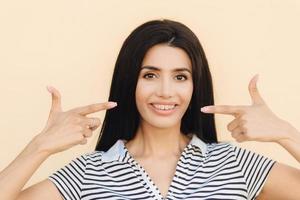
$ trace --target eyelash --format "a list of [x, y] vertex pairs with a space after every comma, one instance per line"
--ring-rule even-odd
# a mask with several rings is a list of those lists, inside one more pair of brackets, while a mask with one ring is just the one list
[[[151, 79], [146, 77], [149, 75], [156, 75], [153, 73], [148, 73], [144, 75], [143, 74], [143, 78], [147, 79]], [[186, 75], [178, 75], [175, 77], [179, 77], [177, 76], [183, 77], [186, 81], [188, 79]], [[181, 80], [179, 81], [184, 81], [182, 80]]]

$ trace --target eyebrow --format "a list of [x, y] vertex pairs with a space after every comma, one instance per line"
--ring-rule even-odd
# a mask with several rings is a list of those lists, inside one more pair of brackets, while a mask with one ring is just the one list
[[[162, 70], [157, 67], [153, 66], [143, 66], [142, 65], [141, 70], [146, 69], [157, 71], [161, 71]], [[191, 69], [185, 68], [176, 68], [173, 70], [171, 71], [177, 72], [186, 71], [190, 73], [191, 74], [193, 73], [189, 70]]]

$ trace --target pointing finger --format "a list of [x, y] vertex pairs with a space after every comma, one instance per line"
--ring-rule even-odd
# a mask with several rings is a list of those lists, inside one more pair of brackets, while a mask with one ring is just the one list
[[265, 103], [258, 90], [257, 85], [258, 78], [258, 74], [256, 74], [250, 81], [248, 87], [248, 88], [252, 101], [253, 104], [265, 104]]
[[217, 106], [206, 106], [201, 108], [201, 111], [206, 113], [210, 113], [223, 114], [232, 115], [236, 116], [237, 114], [241, 113], [244, 108], [243, 106], [235, 106], [223, 105], [219, 105]]
[[52, 97], [52, 104], [50, 113], [51, 112], [62, 111], [61, 104], [61, 96], [58, 90], [51, 86], [47, 86], [47, 90], [51, 93]]
[[116, 102], [107, 102], [105, 103], [98, 103], [85, 106], [77, 108], [71, 110], [71, 112], [75, 112], [82, 115], [85, 115], [93, 113], [104, 110], [110, 109], [118, 105], [117, 104]]

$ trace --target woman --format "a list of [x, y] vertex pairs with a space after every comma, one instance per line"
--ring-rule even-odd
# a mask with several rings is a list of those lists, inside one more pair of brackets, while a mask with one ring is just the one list
[[[80, 107], [64, 112], [62, 111], [60, 93], [54, 88], [47, 88], [52, 95], [52, 105], [48, 121], [44, 129], [28, 145], [24, 150], [0, 175], [0, 199], [13, 200], [58, 199], [254, 199], [258, 197], [262, 199], [299, 199], [300, 174], [299, 170], [257, 154], [227, 143], [218, 143], [213, 115], [208, 113], [232, 114], [235, 118], [227, 127], [238, 142], [249, 140], [269, 142], [278, 142], [300, 162], [300, 133], [287, 122], [277, 117], [267, 106], [261, 97], [256, 87], [257, 76], [250, 81], [249, 90], [254, 104], [250, 106], [210, 106], [200, 110], [203, 106], [214, 105], [212, 81], [205, 54], [196, 36], [183, 24], [169, 20], [154, 20], [141, 25], [132, 32], [123, 44], [116, 62], [109, 98], [109, 102]], [[77, 144], [85, 144], [96, 128], [100, 126], [100, 119], [85, 116], [102, 110], [107, 110], [96, 149], [96, 151], [81, 156], [53, 174], [49, 178], [22, 191], [24, 185], [43, 161], [53, 154], [67, 149]]]

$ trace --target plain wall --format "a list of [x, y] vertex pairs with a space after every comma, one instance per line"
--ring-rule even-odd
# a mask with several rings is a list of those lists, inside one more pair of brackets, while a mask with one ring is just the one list
[[[300, 116], [299, 108], [300, 70], [299, 50], [300, 42], [299, 35], [300, 3], [296, 0], [254, 0], [250, 1], [232, 0], [223, 1], [217, 0], [194, 0], [184, 1], [164, 0], [138, 1], [62, 0], [42, 1], [38, 0], [16, 1], [2, 1], [0, 3], [0, 75], [1, 102], [0, 151], [0, 171], [11, 162], [36, 134], [42, 130], [47, 120], [51, 103], [51, 95], [46, 89], [46, 85], [52, 85], [61, 91], [63, 109], [67, 110], [78, 106], [107, 101], [114, 64], [123, 41], [137, 26], [149, 20], [165, 18], [180, 21], [192, 29], [199, 38], [206, 53], [212, 74], [215, 94], [215, 104], [250, 105], [251, 101], [247, 86], [252, 76], [259, 72], [258, 88], [269, 106], [277, 115], [291, 123], [299, 130]], [[52, 156], [44, 162], [27, 184], [28, 186], [46, 178], [56, 170], [68, 163], [77, 156], [94, 150], [100, 129], [98, 128], [86, 146], [80, 145]], [[276, 160], [299, 168], [299, 163], [279, 145], [272, 143], [245, 142], [237, 145], [257, 152]], [[225, 127], [234, 117], [220, 115], [216, 115], [217, 130], [221, 141], [235, 141]], [[103, 119], [105, 112], [90, 115]]]

